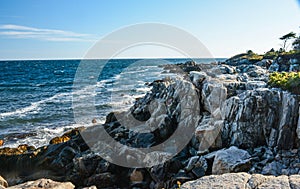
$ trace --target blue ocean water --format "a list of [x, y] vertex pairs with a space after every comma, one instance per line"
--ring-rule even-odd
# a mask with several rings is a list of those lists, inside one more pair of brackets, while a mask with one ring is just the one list
[[[68, 129], [80, 126], [87, 126], [92, 125], [90, 117], [82, 118], [80, 124], [75, 122], [73, 112], [74, 104], [81, 107], [75, 107], [81, 109], [84, 116], [85, 109], [84, 104], [74, 103], [73, 92], [73, 85], [75, 74], [82, 60], [25, 60], [23, 61], [0, 61], [0, 139], [4, 139], [5, 143], [4, 146], [15, 147], [24, 143], [38, 147], [49, 143], [50, 139], [60, 135]], [[85, 60], [88, 66], [92, 68], [103, 67], [102, 72], [97, 75], [97, 81], [93, 94], [89, 94], [88, 85], [81, 88], [76, 91], [76, 95], [84, 98], [85, 96], [94, 95], [97, 112], [95, 116], [97, 122], [103, 122], [107, 114], [114, 110], [120, 110], [129, 108], [133, 103], [135, 98], [143, 96], [150, 89], [145, 83], [172, 75], [173, 74], [163, 73], [163, 69], [158, 65], [165, 64], [185, 63], [186, 59], [155, 59], [151, 60], [125, 59], [113, 59], [111, 60]], [[198, 59], [197, 62], [202, 63], [208, 63], [214, 61], [221, 61], [225, 59]], [[90, 79], [96, 75], [92, 74]]]

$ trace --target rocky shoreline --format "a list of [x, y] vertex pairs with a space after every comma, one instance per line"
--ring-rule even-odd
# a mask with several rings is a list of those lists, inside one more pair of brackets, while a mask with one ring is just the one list
[[[37, 149], [27, 145], [22, 145], [15, 149], [9, 148], [0, 148], [0, 174], [5, 180], [0, 177], [0, 184], [2, 188], [16, 185], [43, 178], [51, 179], [60, 182], [71, 182], [60, 188], [152, 188], [192, 188], [213, 186], [220, 188], [300, 188], [300, 127], [299, 108], [300, 96], [277, 88], [269, 88], [268, 83], [269, 73], [276, 71], [300, 71], [300, 63], [299, 59], [278, 59], [274, 60], [266, 59], [254, 62], [244, 59], [235, 58], [221, 63], [205, 64], [197, 64], [193, 62], [177, 65], [169, 65], [165, 67], [166, 71], [179, 73], [183, 76], [176, 79], [167, 79], [151, 82], [152, 90], [134, 104], [130, 111], [110, 113], [107, 117], [105, 125], [96, 125], [88, 130], [84, 127], [72, 130], [62, 136], [52, 139], [49, 145]], [[164, 163], [145, 168], [128, 168], [110, 163], [100, 156], [102, 151], [94, 153], [84, 139], [84, 135], [94, 133], [99, 129], [103, 129], [115, 140], [125, 145], [135, 148], [150, 148], [166, 141], [179, 128], [182, 117], [186, 122], [193, 123], [194, 131], [192, 138], [176, 156]], [[145, 123], [149, 128], [148, 132], [138, 132], [138, 127], [130, 129], [134, 123], [128, 121], [124, 126], [122, 118], [126, 118], [131, 115], [136, 119]], [[123, 163], [128, 165], [132, 162], [145, 163], [144, 156], [137, 151], [136, 157], [127, 156]], [[179, 90], [184, 94], [191, 94], [192, 90], [197, 96], [196, 102], [179, 95]], [[40, 186], [53, 186], [59, 184], [49, 180], [39, 180]], [[126, 147], [121, 149], [112, 149], [112, 153], [117, 156], [127, 150]], [[186, 113], [183, 107], [190, 107], [194, 111]], [[153, 107], [153, 101], [160, 102]], [[27, 188], [24, 184], [18, 188]], [[172, 147], [180, 149], [178, 145]]]

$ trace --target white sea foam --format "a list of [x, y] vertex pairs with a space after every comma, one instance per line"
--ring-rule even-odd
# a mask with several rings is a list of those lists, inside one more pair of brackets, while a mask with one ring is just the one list
[[146, 92], [150, 91], [150, 88], [148, 87], [140, 87], [142, 88], [137, 88], [136, 91], [138, 92], [142, 92], [146, 93]]
[[[80, 125], [76, 124], [72, 125], [71, 125], [59, 127], [46, 127], [48, 126], [38, 127], [34, 128], [34, 130], [28, 128], [27, 131], [28, 132], [36, 133], [36, 135], [20, 139], [10, 141], [6, 141], [3, 146], [4, 147], [9, 147], [13, 148], [17, 147], [22, 144], [26, 144], [31, 145], [35, 147], [39, 147], [45, 145], [47, 145], [51, 139], [57, 136], [60, 136], [67, 131], [72, 129], [75, 128], [80, 127]], [[6, 134], [14, 133], [13, 132], [15, 131], [11, 131]], [[87, 124], [87, 126], [90, 126], [92, 124]]]
[[[142, 66], [140, 67], [131, 67], [127, 69], [111, 78], [99, 81], [92, 87], [88, 82], [86, 86], [79, 87], [68, 93], [60, 93], [37, 102], [33, 102], [30, 106], [22, 108], [9, 112], [0, 113], [0, 119], [8, 117], [22, 116], [31, 113], [35, 113], [44, 108], [43, 104], [49, 102], [58, 103], [74, 101], [72, 108], [77, 108], [82, 107], [82, 112], [89, 108], [84, 108], [85, 104], [79, 102], [85, 102], [84, 99], [90, 97], [95, 97], [95, 104], [97, 101], [97, 106], [103, 106], [99, 113], [101, 116], [95, 114], [98, 123], [104, 123], [106, 115], [111, 111], [127, 111], [133, 104], [136, 98], [141, 98], [151, 89], [143, 84], [146, 82], [151, 82], [156, 79], [160, 79], [163, 75], [161, 73], [163, 69], [156, 66]], [[43, 124], [41, 127], [34, 127], [30, 124], [22, 129], [25, 133], [27, 131], [36, 133], [36, 136], [32, 136], [22, 139], [18, 139], [14, 141], [9, 141], [4, 145], [7, 147], [16, 147], [20, 144], [24, 144], [25, 143], [37, 147], [48, 144], [51, 138], [62, 135], [66, 130], [84, 125], [85, 127], [93, 125], [89, 117], [85, 118], [84, 115], [80, 123], [72, 125], [62, 126], [56, 127], [52, 125]], [[18, 129], [13, 132], [19, 132]], [[9, 133], [9, 131], [5, 131], [5, 133]], [[77, 99], [79, 103], [76, 104]]]
[[31, 105], [23, 108], [18, 109], [14, 111], [8, 112], [0, 113], [0, 118], [2, 118], [2, 119], [6, 117], [15, 116], [23, 116], [27, 114], [28, 113], [38, 113], [39, 110], [41, 105], [44, 103], [50, 102], [54, 100], [62, 97], [66, 97], [70, 96], [70, 93], [60, 93], [51, 97], [35, 102], [31, 103]]

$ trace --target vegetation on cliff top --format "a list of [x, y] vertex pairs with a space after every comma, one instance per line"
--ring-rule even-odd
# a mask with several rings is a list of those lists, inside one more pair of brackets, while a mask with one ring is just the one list
[[[259, 54], [255, 53], [251, 50], [249, 50], [245, 53], [238, 54], [227, 60], [230, 61], [235, 61], [239, 62], [242, 60], [247, 60], [243, 62], [250, 63], [255, 63], [260, 61], [264, 59], [267, 60], [271, 60], [276, 61], [277, 64], [284, 64], [288, 65], [297, 60], [298, 64], [300, 64], [300, 34], [298, 37], [295, 32], [291, 32], [279, 38], [282, 42], [281, 48], [277, 50], [272, 49], [263, 54]], [[270, 74], [268, 83], [270, 87], [275, 87], [280, 88], [284, 90], [287, 90], [295, 94], [300, 94], [300, 72], [275, 72]], [[270, 64], [266, 66], [268, 67]]]
[[268, 84], [272, 87], [276, 87], [284, 89], [282, 90], [287, 90], [295, 94], [300, 94], [300, 72], [284, 72], [278, 73], [280, 72], [275, 72], [271, 74], [270, 75]]
[[[281, 48], [277, 50], [272, 49], [263, 54], [259, 54], [255, 53], [251, 50], [249, 50], [245, 53], [242, 53], [229, 58], [229, 60], [240, 60], [245, 59], [252, 63], [258, 62], [259, 61], [263, 59], [270, 59], [275, 60], [280, 57], [286, 59], [288, 59], [295, 58], [300, 60], [300, 34], [298, 37], [295, 32], [291, 32], [279, 38], [282, 42]], [[290, 46], [291, 47], [290, 50], [288, 50]]]
[[246, 59], [252, 62], [256, 62], [261, 60], [263, 59], [263, 55], [258, 55], [260, 54], [255, 53], [251, 50], [247, 51], [247, 53], [242, 53], [234, 56], [229, 59]]

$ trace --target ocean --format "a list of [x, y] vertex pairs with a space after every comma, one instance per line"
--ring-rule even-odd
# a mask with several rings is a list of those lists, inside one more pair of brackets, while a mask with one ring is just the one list
[[[84, 104], [77, 103], [78, 98], [73, 98], [74, 92], [73, 85], [77, 70], [82, 60], [19, 60], [17, 61], [0, 61], [0, 138], [5, 141], [3, 147], [16, 147], [21, 144], [26, 144], [38, 147], [48, 144], [51, 138], [62, 135], [66, 131], [72, 128], [83, 126], [91, 126], [93, 123], [89, 116], [84, 117], [85, 108]], [[158, 79], [162, 79], [166, 77], [177, 77], [171, 73], [166, 73], [160, 65], [165, 64], [185, 63], [188, 59], [148, 59], [144, 60], [134, 59], [113, 59], [111, 60], [84, 60], [92, 68], [103, 67], [102, 71], [97, 75], [94, 91], [88, 90], [88, 85], [84, 86], [76, 91], [76, 95], [84, 98], [90, 95], [94, 95], [94, 106], [98, 112], [94, 116], [98, 123], [103, 123], [107, 114], [112, 111], [119, 111], [128, 109], [134, 103], [135, 99], [143, 96], [150, 88], [146, 84]], [[83, 112], [79, 123], [74, 118], [74, 105]], [[196, 63], [208, 63], [216, 61], [222, 61], [225, 59], [196, 59]], [[92, 73], [90, 79], [95, 79], [95, 77]]]

